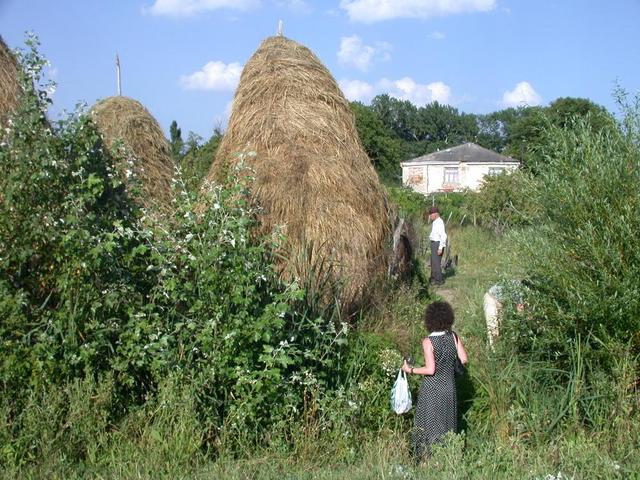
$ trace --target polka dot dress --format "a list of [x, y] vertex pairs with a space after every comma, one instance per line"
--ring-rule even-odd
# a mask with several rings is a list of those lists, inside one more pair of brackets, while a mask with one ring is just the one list
[[457, 353], [454, 337], [450, 331], [440, 335], [431, 334], [429, 338], [433, 346], [436, 369], [434, 375], [424, 375], [420, 389], [415, 412], [414, 425], [412, 433], [412, 449], [415, 457], [419, 458], [430, 454], [431, 446], [438, 441], [447, 431], [457, 431], [457, 403], [454, 365]]

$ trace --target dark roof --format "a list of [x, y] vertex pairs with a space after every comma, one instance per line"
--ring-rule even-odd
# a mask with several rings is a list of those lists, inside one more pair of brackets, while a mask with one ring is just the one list
[[485, 163], [506, 163], [519, 162], [516, 159], [502, 155], [473, 143], [469, 142], [458, 146], [435, 152], [403, 162], [404, 164], [411, 163], [436, 162], [462, 162]]

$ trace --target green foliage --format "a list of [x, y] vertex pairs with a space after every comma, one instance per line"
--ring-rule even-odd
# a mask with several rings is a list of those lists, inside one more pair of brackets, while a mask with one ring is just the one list
[[365, 106], [358, 102], [352, 102], [351, 106], [355, 116], [359, 137], [367, 154], [371, 159], [376, 170], [383, 177], [391, 179], [396, 181], [400, 173], [400, 162], [402, 159], [402, 154], [400, 142], [393, 133], [382, 121], [374, 110]]
[[[527, 116], [532, 107], [522, 107], [520, 108], [509, 108], [488, 114], [477, 116], [478, 128], [478, 132], [477, 143], [484, 147], [502, 154], [512, 142], [513, 130], [521, 119]], [[521, 153], [516, 146], [510, 153], [517, 158], [521, 158]]]
[[428, 153], [458, 145], [470, 141], [474, 141], [478, 133], [478, 128], [475, 116], [470, 114], [461, 113], [455, 108], [448, 105], [441, 104], [436, 101], [418, 109], [416, 122], [415, 133], [418, 140], [426, 143], [427, 147], [424, 153]]
[[447, 222], [451, 222], [462, 223], [466, 217], [468, 217], [469, 206], [474, 201], [475, 197], [474, 192], [467, 191], [461, 192], [455, 192], [437, 193], [426, 196], [413, 190], [408, 187], [397, 187], [387, 186], [387, 192], [391, 202], [396, 205], [400, 216], [412, 219], [415, 224], [425, 221], [425, 214], [429, 207], [435, 204], [439, 207], [443, 219]]
[[44, 116], [48, 98], [45, 90], [38, 90], [39, 71], [44, 62], [38, 55], [32, 40], [31, 49], [22, 59], [31, 75], [23, 79], [24, 97], [6, 141], [0, 148], [0, 178], [3, 200], [0, 206], [0, 243], [3, 247], [0, 262], [0, 309], [6, 316], [0, 327], [4, 355], [1, 370], [2, 384], [18, 393], [27, 382], [39, 383], [63, 377], [79, 375], [86, 367], [103, 369], [104, 348], [109, 348], [101, 339], [109, 339], [129, 310], [123, 299], [139, 299], [139, 294], [128, 280], [137, 268], [138, 239], [128, 235], [136, 221], [136, 208], [128, 199], [112, 160], [103, 148], [98, 135], [86, 117], [73, 117], [56, 128], [49, 126]]
[[474, 195], [470, 196], [464, 207], [466, 212], [475, 225], [480, 225], [491, 230], [499, 235], [512, 228], [526, 226], [531, 224], [536, 212], [537, 205], [531, 197], [532, 184], [533, 180], [530, 173], [520, 170], [512, 172], [506, 172], [496, 175], [486, 177], [479, 191]]
[[184, 179], [187, 190], [194, 192], [198, 190], [209, 171], [216, 154], [219, 145], [222, 139], [222, 133], [217, 128], [211, 137], [204, 145], [201, 138], [192, 132], [190, 132], [187, 142], [185, 144], [186, 152], [181, 160], [182, 178]]
[[[543, 163], [530, 190], [531, 200], [538, 206], [532, 217], [534, 227], [515, 233], [516, 249], [513, 258], [524, 275], [526, 308], [522, 314], [505, 310], [500, 354], [517, 355], [525, 361], [539, 362], [543, 367], [534, 372], [533, 388], [544, 389], [555, 399], [552, 403], [556, 413], [548, 424], [540, 424], [535, 428], [548, 434], [558, 428], [607, 430], [611, 425], [622, 425], [637, 406], [637, 356], [640, 351], [640, 308], [637, 277], [640, 272], [640, 256], [638, 232], [640, 228], [640, 152], [633, 129], [595, 128], [588, 115], [565, 128], [553, 126], [544, 132]], [[638, 110], [629, 108], [622, 125], [637, 125]]]
[[470, 221], [468, 210], [468, 205], [473, 203], [476, 195], [473, 191], [466, 190], [461, 192], [452, 192], [434, 193], [429, 196], [429, 204], [433, 203], [438, 206], [442, 218], [447, 224], [454, 222], [458, 224], [462, 224], [466, 221]]
[[557, 99], [546, 107], [531, 107], [523, 110], [522, 114], [511, 128], [510, 142], [505, 153], [521, 160], [526, 168], [535, 173], [538, 169], [540, 164], [545, 162], [545, 150], [547, 146], [547, 139], [546, 130], [550, 128], [571, 129], [577, 120], [582, 119], [588, 123], [594, 132], [610, 132], [615, 131], [615, 123], [611, 114], [603, 107], [594, 103], [587, 99], [566, 97]]
[[475, 115], [460, 113], [456, 108], [436, 102], [423, 106], [417, 107], [407, 100], [402, 100], [383, 94], [375, 97], [371, 103], [371, 107], [363, 107], [373, 112], [386, 128], [390, 130], [402, 143], [403, 160], [405, 160], [438, 150], [455, 146], [468, 141], [475, 141], [478, 134], [478, 127]]
[[184, 142], [182, 138], [181, 130], [178, 126], [176, 121], [174, 119], [170, 125], [170, 141], [171, 153], [173, 158], [175, 162], [179, 162], [182, 157], [183, 153], [184, 146]]
[[408, 187], [402, 186], [403, 187], [387, 186], [386, 190], [391, 203], [397, 206], [399, 215], [405, 218], [410, 218], [415, 221], [422, 218], [426, 210], [430, 205], [427, 197], [415, 191]]
[[[540, 226], [533, 232], [525, 232], [520, 237], [523, 265], [533, 286], [531, 319], [526, 328], [532, 331], [521, 340], [544, 356], [566, 356], [567, 339], [579, 336], [586, 340], [591, 333], [621, 340], [629, 339], [629, 334], [640, 330], [637, 279], [640, 268], [640, 252], [637, 248], [640, 216], [640, 150], [629, 138], [610, 129], [598, 130], [587, 117], [568, 128], [552, 127], [547, 132], [546, 147], [543, 151], [545, 166], [539, 173], [531, 198], [540, 208], [533, 220]], [[638, 337], [631, 337], [636, 350], [640, 345]]]

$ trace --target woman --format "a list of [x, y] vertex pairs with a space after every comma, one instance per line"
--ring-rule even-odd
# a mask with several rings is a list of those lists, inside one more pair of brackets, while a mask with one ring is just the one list
[[430, 454], [431, 446], [436, 443], [447, 431], [457, 431], [457, 408], [456, 387], [454, 375], [454, 366], [457, 355], [463, 364], [467, 364], [467, 355], [462, 342], [451, 329], [454, 322], [454, 314], [451, 306], [446, 302], [434, 302], [427, 307], [424, 318], [426, 329], [431, 333], [422, 341], [425, 363], [424, 367], [413, 367], [405, 360], [402, 368], [406, 373], [424, 375], [420, 389], [415, 414], [412, 436], [412, 448], [414, 456], [418, 459]]

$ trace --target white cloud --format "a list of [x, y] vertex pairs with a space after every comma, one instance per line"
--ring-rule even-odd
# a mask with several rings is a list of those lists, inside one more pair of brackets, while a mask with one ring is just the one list
[[367, 103], [378, 94], [387, 93], [391, 96], [403, 100], [408, 100], [417, 106], [422, 106], [436, 101], [442, 104], [449, 104], [451, 101], [451, 90], [449, 86], [440, 81], [427, 84], [419, 84], [409, 77], [405, 77], [398, 80], [394, 80], [382, 79], [373, 85], [359, 80], [344, 80], [340, 81], [340, 86], [347, 99], [354, 101], [360, 101]]
[[421, 84], [417, 83], [410, 77], [405, 77], [398, 80], [392, 81], [383, 78], [379, 83], [380, 87], [392, 96], [404, 100], [408, 100], [417, 106], [421, 106], [436, 101], [443, 104], [449, 104], [451, 96], [451, 88], [442, 82], [435, 82], [427, 84]]
[[239, 82], [243, 66], [238, 63], [225, 64], [219, 61], [210, 61], [201, 70], [188, 75], [184, 75], [180, 77], [180, 83], [186, 90], [204, 90], [233, 91]]
[[525, 81], [524, 81], [517, 84], [513, 90], [504, 92], [502, 100], [502, 105], [506, 107], [535, 106], [541, 104], [542, 100], [541, 96], [536, 92], [532, 85]]
[[400, 18], [427, 18], [465, 13], [490, 11], [496, 7], [496, 0], [341, 0], [340, 7], [345, 10], [352, 21], [369, 23]]
[[437, 40], [442, 40], [446, 38], [446, 35], [443, 33], [439, 31], [434, 31], [430, 34], [430, 38]]
[[375, 46], [365, 45], [360, 37], [356, 35], [346, 37], [342, 37], [340, 48], [337, 55], [340, 64], [352, 66], [366, 72], [374, 61], [385, 61], [390, 59], [390, 55], [391, 45], [385, 42], [377, 42]]
[[309, 4], [304, 0], [276, 0], [276, 4], [278, 7], [285, 8], [295, 13], [307, 14], [311, 12], [311, 8]]
[[260, 0], [155, 0], [152, 6], [143, 8], [143, 13], [149, 13], [153, 15], [161, 15], [177, 17], [181, 17], [192, 16], [204, 12], [224, 8], [240, 10], [247, 10], [256, 7], [260, 5]]
[[376, 88], [369, 83], [357, 80], [342, 80], [338, 83], [346, 98], [352, 101], [359, 101], [367, 104], [376, 94]]

